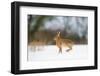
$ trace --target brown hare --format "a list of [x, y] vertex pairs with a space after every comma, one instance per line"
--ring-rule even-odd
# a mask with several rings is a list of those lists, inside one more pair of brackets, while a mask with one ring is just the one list
[[61, 38], [60, 33], [61, 32], [57, 32], [57, 34], [54, 39], [56, 41], [56, 45], [59, 49], [59, 53], [62, 53], [62, 47], [68, 47], [69, 49], [65, 51], [69, 51], [72, 50], [73, 43], [74, 42], [69, 39], [65, 39]]

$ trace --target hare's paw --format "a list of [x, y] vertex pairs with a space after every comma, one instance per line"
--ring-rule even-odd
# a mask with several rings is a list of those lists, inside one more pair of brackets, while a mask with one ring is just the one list
[[69, 49], [67, 49], [66, 52], [68, 52], [73, 49], [71, 48]]

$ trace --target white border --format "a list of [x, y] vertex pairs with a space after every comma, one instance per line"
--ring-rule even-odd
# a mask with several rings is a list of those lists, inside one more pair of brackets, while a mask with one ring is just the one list
[[[27, 7], [24, 6], [20, 7], [20, 70], [39, 69], [48, 68], [52, 68], [67, 67], [71, 67], [86, 66], [93, 66], [94, 64], [94, 11], [86, 10], [81, 10], [65, 9], [50, 8], [34, 7]], [[50, 61], [44, 62], [46, 61], [42, 62], [27, 62], [27, 39], [28, 41], [27, 36], [27, 23], [28, 25], [27, 20], [27, 14], [43, 15], [58, 15], [62, 16], [60, 15], [65, 16], [87, 16], [88, 18], [88, 58], [85, 60], [73, 60], [61, 61], [63, 62], [59, 61], [54, 61], [50, 62], [52, 61], [48, 62]]]

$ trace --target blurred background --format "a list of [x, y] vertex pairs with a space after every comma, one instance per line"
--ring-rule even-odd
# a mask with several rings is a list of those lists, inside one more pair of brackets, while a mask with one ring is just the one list
[[88, 40], [88, 17], [72, 16], [58, 16], [42, 15], [28, 15], [28, 43], [32, 42], [32, 40], [37, 40], [35, 39], [42, 40], [47, 40], [49, 45], [54, 45], [55, 43], [55, 41], [53, 40], [57, 33], [57, 32], [61, 32], [61, 37], [63, 38], [72, 40], [75, 44], [87, 44]]

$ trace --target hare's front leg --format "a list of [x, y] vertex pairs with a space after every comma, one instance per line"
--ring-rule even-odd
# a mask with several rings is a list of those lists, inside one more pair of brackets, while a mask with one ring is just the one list
[[62, 47], [59, 47], [59, 53], [62, 53]]
[[59, 53], [62, 53], [62, 49], [61, 42], [60, 42], [55, 45], [57, 45], [59, 49]]

